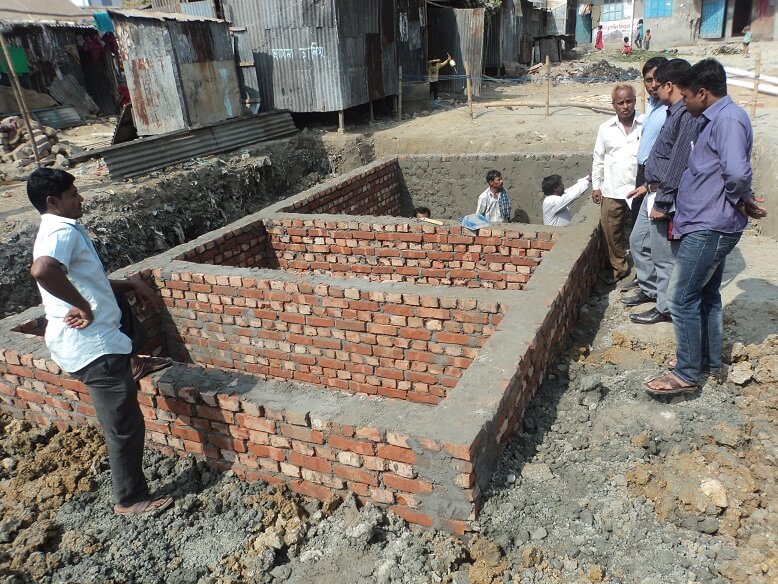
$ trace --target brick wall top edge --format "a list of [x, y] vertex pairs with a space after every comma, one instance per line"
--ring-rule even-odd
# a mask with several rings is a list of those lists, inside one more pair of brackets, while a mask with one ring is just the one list
[[550, 153], [546, 152], [499, 152], [471, 154], [413, 154], [399, 155], [397, 158], [401, 165], [403, 162], [426, 161], [474, 160], [487, 162], [491, 161], [510, 158], [517, 160], [535, 160], [556, 159], [568, 157], [583, 157], [590, 158], [592, 152], [576, 151]]
[[522, 301], [524, 292], [520, 290], [496, 290], [480, 288], [459, 288], [447, 286], [439, 286], [390, 282], [370, 281], [358, 278], [346, 280], [313, 273], [292, 273], [279, 270], [235, 267], [196, 263], [176, 260], [171, 262], [162, 272], [162, 279], [167, 280], [174, 279], [174, 274], [205, 274], [217, 276], [236, 276], [244, 278], [252, 278], [258, 281], [306, 284], [313, 286], [322, 285], [335, 287], [341, 289], [354, 289], [366, 292], [373, 292], [458, 299], [470, 299], [482, 302], [496, 302], [507, 306]]

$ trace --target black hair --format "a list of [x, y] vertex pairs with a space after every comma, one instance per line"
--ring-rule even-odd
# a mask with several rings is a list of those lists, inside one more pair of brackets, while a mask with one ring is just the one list
[[562, 184], [562, 177], [557, 174], [544, 177], [542, 180], [541, 188], [545, 196], [553, 195], [558, 187]]
[[420, 207], [416, 207], [414, 210], [414, 216], [418, 215], [419, 214], [423, 214], [427, 216], [428, 218], [431, 217], [431, 213], [429, 208], [421, 206]]
[[650, 29], [646, 29], [646, 33], [650, 33]]
[[709, 58], [701, 61], [690, 67], [688, 71], [678, 80], [678, 85], [691, 90], [696, 93], [702, 88], [705, 89], [716, 97], [722, 97], [727, 95], [726, 73], [722, 64], [715, 59]]
[[500, 172], [496, 170], [489, 170], [486, 176], [486, 182], [490, 184], [493, 180], [502, 176]]
[[684, 59], [677, 58], [668, 61], [657, 69], [655, 76], [657, 81], [661, 84], [669, 82], [674, 84], [678, 84], [680, 79], [691, 69], [690, 63]]
[[58, 198], [75, 183], [75, 178], [72, 174], [60, 169], [42, 168], [38, 168], [31, 173], [27, 180], [27, 194], [30, 201], [35, 208], [42, 214], [47, 213], [47, 197], [52, 196]]
[[629, 38], [630, 37], [626, 36], [623, 38], [624, 42], [629, 42]]
[[668, 59], [664, 57], [653, 57], [646, 61], [642, 69], [642, 75], [645, 77], [646, 74], [653, 69], [661, 66], [666, 63], [667, 63]]

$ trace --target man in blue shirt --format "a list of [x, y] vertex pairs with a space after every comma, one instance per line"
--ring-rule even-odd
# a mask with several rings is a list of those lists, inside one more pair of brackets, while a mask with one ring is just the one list
[[123, 294], [134, 293], [142, 307], [155, 306], [159, 298], [140, 280], [109, 280], [86, 230], [78, 220], [83, 215], [82, 202], [72, 175], [62, 170], [41, 168], [32, 172], [26, 184], [29, 200], [41, 214], [41, 223], [34, 245], [31, 272], [39, 287], [47, 319], [45, 340], [56, 363], [87, 386], [106, 441], [111, 471], [115, 513], [123, 515], [143, 514], [162, 510], [173, 503], [171, 496], [151, 496], [141, 468], [145, 436], [144, 419], [138, 403], [136, 381], [144, 375], [167, 366], [171, 362], [157, 358], [139, 358], [133, 355], [145, 342], [145, 333], [129, 309]]
[[[655, 270], [652, 262], [649, 235], [649, 221], [645, 193], [631, 197], [631, 214], [633, 226], [629, 241], [631, 254], [637, 275], [633, 282], [624, 287], [625, 290], [637, 288], [635, 293], [622, 299], [623, 304], [633, 306], [652, 301], [656, 296], [656, 279]], [[645, 182], [645, 165], [666, 118], [667, 106], [661, 103], [657, 94], [659, 86], [656, 76], [657, 70], [668, 61], [663, 57], [655, 57], [648, 60], [643, 67], [643, 82], [649, 97], [647, 110], [642, 119], [643, 123], [637, 155], [638, 166], [635, 187], [642, 186]]]
[[681, 240], [667, 294], [676, 335], [676, 359], [667, 373], [645, 384], [647, 392], [653, 396], [669, 396], [697, 391], [703, 370], [719, 377], [721, 364], [723, 317], [720, 289], [726, 257], [734, 248], [747, 224], [748, 217], [759, 218], [766, 216], [766, 211], [760, 207], [751, 190], [752, 172], [750, 163], [753, 141], [751, 123], [745, 111], [734, 103], [727, 93], [726, 74], [722, 65], [714, 59], [706, 59], [694, 65], [678, 82], [689, 114], [702, 118], [700, 134], [693, 145], [687, 168], [679, 184], [674, 222], [674, 232]]

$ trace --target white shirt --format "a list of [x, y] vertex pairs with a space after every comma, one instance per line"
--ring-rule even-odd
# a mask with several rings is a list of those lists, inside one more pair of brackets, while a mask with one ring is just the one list
[[502, 223], [503, 219], [499, 204], [499, 192], [495, 194], [498, 196], [496, 197], [492, 195], [491, 188], [488, 188], [478, 197], [476, 213], [486, 216], [490, 223]]
[[39, 285], [47, 320], [45, 340], [55, 362], [64, 370], [71, 373], [78, 371], [102, 355], [111, 354], [130, 354], [132, 349], [131, 340], [119, 330], [121, 317], [121, 312], [99, 257], [84, 227], [75, 220], [44, 213], [33, 249], [33, 259], [48, 256], [59, 262], [65, 270], [69, 280], [89, 304], [95, 320], [82, 330], [69, 328], [64, 324], [63, 319], [72, 306], [49, 293]]
[[543, 215], [544, 225], [559, 226], [565, 226], [570, 224], [572, 219], [572, 214], [568, 206], [587, 191], [589, 186], [589, 182], [588, 178], [582, 178], [577, 181], [575, 185], [566, 189], [562, 195], [549, 195], [544, 197], [543, 204]]
[[642, 129], [642, 116], [635, 115], [633, 130], [628, 135], [616, 116], [601, 125], [598, 132], [593, 154], [592, 177], [592, 190], [601, 190], [603, 197], [626, 200], [630, 204], [632, 199], [626, 199], [626, 195], [635, 188], [635, 184], [637, 172], [637, 155]]

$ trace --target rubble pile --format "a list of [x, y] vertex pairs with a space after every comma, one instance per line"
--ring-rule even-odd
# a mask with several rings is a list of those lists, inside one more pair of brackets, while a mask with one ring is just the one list
[[615, 65], [611, 65], [608, 61], [603, 59], [594, 63], [578, 68], [572, 68], [564, 77], [583, 83], [593, 83], [623, 81], [631, 81], [640, 78], [640, 72], [633, 67], [627, 69], [623, 69]]
[[15, 168], [22, 168], [35, 163], [33, 140], [37, 148], [43, 166], [70, 167], [69, 152], [66, 146], [59, 144], [57, 132], [54, 128], [47, 127], [35, 121], [31, 121], [32, 133], [31, 138], [22, 117], [11, 116], [0, 121], [0, 161], [10, 165]]

